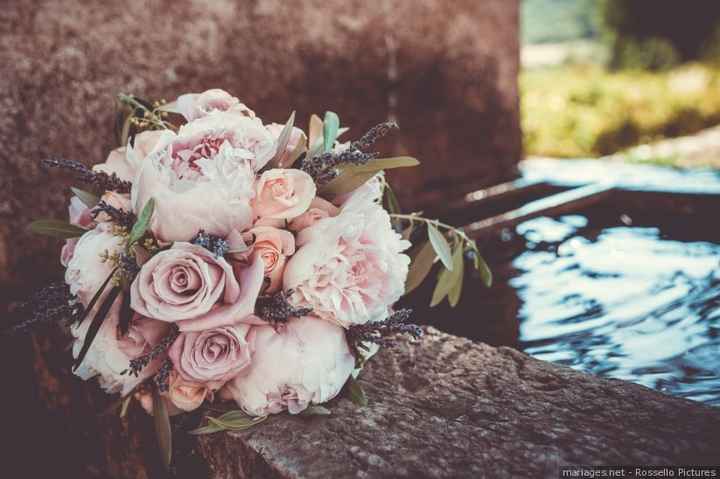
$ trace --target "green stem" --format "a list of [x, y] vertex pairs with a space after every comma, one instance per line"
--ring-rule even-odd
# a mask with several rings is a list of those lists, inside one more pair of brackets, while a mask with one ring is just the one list
[[478, 252], [477, 246], [474, 241], [469, 238], [463, 230], [439, 221], [440, 220], [433, 220], [414, 214], [390, 214], [390, 218], [395, 218], [412, 222], [417, 221], [423, 222], [427, 224], [431, 224], [439, 228], [442, 228], [461, 238], [470, 246], [473, 251]]

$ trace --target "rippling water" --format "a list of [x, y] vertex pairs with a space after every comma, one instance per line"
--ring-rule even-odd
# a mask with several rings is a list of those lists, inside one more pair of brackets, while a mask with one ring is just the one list
[[525, 238], [527, 249], [512, 260], [516, 274], [508, 281], [520, 300], [519, 319], [519, 346], [533, 356], [604, 376], [628, 380], [674, 395], [720, 406], [720, 246], [713, 242], [677, 240], [672, 234], [655, 227], [630, 226], [631, 219], [623, 216], [620, 225], [592, 226], [584, 215], [573, 215], [556, 218], [540, 218], [528, 221], [517, 227], [517, 233]]

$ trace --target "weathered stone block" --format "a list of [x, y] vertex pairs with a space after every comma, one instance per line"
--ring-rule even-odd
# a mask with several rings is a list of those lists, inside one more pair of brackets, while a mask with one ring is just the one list
[[5, 286], [40, 282], [58, 258], [56, 244], [27, 235], [23, 227], [31, 217], [63, 217], [67, 190], [63, 181], [52, 181], [36, 167], [39, 160], [53, 153], [89, 163], [101, 162], [114, 145], [112, 129], [113, 97], [117, 92], [131, 92], [151, 98], [171, 98], [180, 93], [219, 87], [235, 93], [267, 120], [284, 122], [293, 108], [304, 123], [311, 113], [333, 108], [357, 136], [373, 124], [395, 116], [403, 130], [380, 147], [385, 154], [413, 154], [424, 162], [420, 169], [394, 174], [398, 191], [406, 208], [440, 203], [480, 185], [500, 181], [512, 175], [521, 153], [518, 111], [518, 0], [461, 0], [304, 1], [166, 0], [107, 2], [10, 0], [0, 10], [0, 187], [0, 281], [3, 297], [17, 295]]

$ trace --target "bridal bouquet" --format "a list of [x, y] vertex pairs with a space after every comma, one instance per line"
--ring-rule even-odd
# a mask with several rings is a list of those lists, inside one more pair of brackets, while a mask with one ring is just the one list
[[351, 398], [362, 404], [366, 399], [355, 379], [365, 360], [398, 333], [420, 336], [421, 328], [407, 323], [409, 311], [392, 307], [402, 295], [419, 285], [437, 262], [442, 264], [432, 301], [433, 305], [447, 298], [453, 306], [460, 300], [466, 256], [471, 258], [488, 283], [490, 274], [475, 245], [462, 231], [418, 214], [401, 214], [382, 170], [418, 165], [411, 157], [380, 158], [370, 150], [375, 142], [397, 126], [392, 122], [381, 123], [354, 141], [339, 142], [345, 131], [335, 113], [311, 117], [307, 133], [294, 125], [294, 112], [285, 124], [265, 123], [235, 97], [218, 89], [153, 103], [126, 94], [119, 97], [118, 135], [121, 146], [92, 169], [77, 161], [53, 158], [43, 162], [45, 166], [69, 171], [86, 189], [72, 188], [68, 221], [40, 220], [30, 226], [36, 232], [66, 239], [59, 258], [65, 269], [64, 281], [44, 288], [34, 297], [31, 322], [63, 317], [69, 319], [75, 374], [85, 380], [96, 377], [105, 392], [121, 395], [123, 414], [133, 398], [155, 417], [162, 444], [168, 449], [169, 415], [191, 411], [210, 401], [230, 401], [240, 407], [217, 417], [207, 417], [195, 434], [248, 428], [272, 414], [329, 414], [323, 405], [345, 388]]

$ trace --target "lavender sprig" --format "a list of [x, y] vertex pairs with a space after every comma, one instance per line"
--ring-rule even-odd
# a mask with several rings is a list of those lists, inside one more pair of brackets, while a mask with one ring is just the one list
[[302, 162], [300, 168], [311, 176], [317, 184], [322, 185], [326, 184], [338, 175], [338, 167], [343, 164], [356, 165], [362, 165], [366, 164], [371, 160], [377, 157], [377, 153], [370, 152], [366, 152], [377, 140], [384, 136], [392, 129], [397, 128], [397, 124], [393, 121], [390, 121], [379, 124], [372, 128], [358, 140], [351, 142], [348, 148], [340, 152], [328, 151], [310, 158], [305, 158]]
[[350, 326], [346, 332], [348, 343], [357, 349], [368, 349], [363, 343], [373, 343], [382, 346], [391, 346], [395, 344], [394, 338], [387, 337], [396, 334], [407, 334], [416, 339], [420, 338], [423, 333], [422, 329], [417, 325], [408, 322], [412, 311], [411, 309], [400, 309], [392, 313], [386, 320], [378, 322], [373, 322], [357, 325]]
[[104, 201], [100, 201], [92, 210], [91, 214], [94, 220], [102, 213], [108, 214], [112, 222], [126, 229], [130, 230], [136, 221], [136, 217], [133, 213], [113, 206]]
[[217, 257], [223, 257], [229, 249], [228, 241], [218, 236], [206, 233], [204, 230], [200, 230], [190, 241], [192, 243], [203, 247], [213, 253]]
[[74, 321], [82, 315], [84, 308], [74, 295], [70, 293], [69, 286], [63, 282], [57, 282], [46, 286], [33, 293], [28, 301], [21, 303], [12, 314], [16, 316], [28, 316], [27, 319], [13, 325], [3, 331], [4, 334], [12, 334], [26, 332], [37, 325], [62, 320]]
[[45, 168], [58, 168], [73, 173], [78, 180], [94, 186], [99, 190], [104, 191], [115, 191], [119, 193], [129, 193], [131, 188], [131, 183], [120, 179], [115, 173], [110, 174], [94, 171], [86, 165], [80, 162], [73, 160], [58, 158], [49, 158], [41, 161], [41, 165]]
[[271, 295], [263, 296], [259, 297], [256, 303], [256, 314], [261, 318], [271, 323], [283, 323], [292, 317], [300, 317], [308, 315], [312, 312], [312, 308], [297, 308], [289, 303], [288, 298], [292, 295], [293, 291], [290, 290], [286, 291], [279, 291]]
[[172, 371], [173, 365], [172, 361], [167, 357], [153, 378], [153, 380], [157, 387], [159, 392], [167, 392], [169, 388], [169, 382], [170, 372]]
[[179, 328], [176, 323], [172, 323], [170, 332], [155, 346], [147, 353], [137, 358], [130, 360], [129, 369], [122, 372], [121, 374], [128, 373], [136, 377], [149, 363], [163, 354], [168, 350], [180, 333]]

